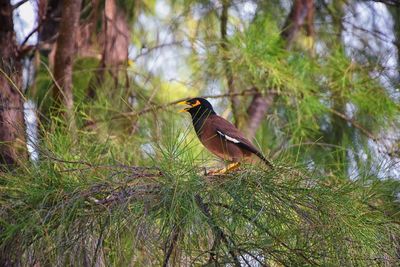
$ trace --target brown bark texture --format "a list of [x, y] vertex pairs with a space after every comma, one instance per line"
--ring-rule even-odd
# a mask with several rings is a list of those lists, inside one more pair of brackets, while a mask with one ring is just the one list
[[21, 160], [26, 160], [26, 154], [23, 107], [23, 96], [20, 87], [22, 79], [22, 64], [17, 60], [18, 50], [14, 29], [13, 20], [12, 7], [10, 1], [0, 0], [0, 89], [0, 165], [11, 167], [15, 165]]
[[[292, 7], [291, 11], [288, 16], [281, 34], [281, 36], [286, 42], [286, 48], [289, 49], [296, 38], [300, 30], [304, 27], [306, 32], [306, 36], [314, 37], [314, 28], [313, 24], [314, 16], [314, 0], [295, 0]], [[267, 91], [265, 95], [260, 94], [255, 94], [251, 102], [247, 111], [247, 118], [246, 123], [243, 128], [247, 137], [251, 140], [253, 139], [269, 108], [273, 105], [275, 94]]]
[[[21, 73], [22, 68], [20, 62], [17, 61], [18, 51], [14, 29], [12, 7], [9, 0], [0, 0], [0, 171], [6, 171], [16, 166], [19, 162], [27, 159], [25, 149], [25, 139], [23, 111], [23, 101], [22, 94], [19, 90], [21, 83]], [[0, 249], [0, 266], [19, 266], [19, 261], [14, 256], [16, 252], [13, 246], [9, 246], [3, 243]], [[0, 232], [3, 230], [0, 226]], [[18, 239], [13, 241], [17, 243]]]
[[[55, 43], [58, 35], [60, 23], [61, 18], [63, 10], [63, 1], [57, 0], [38, 0], [38, 12], [39, 20], [41, 20], [41, 26], [39, 29], [38, 34], [39, 34], [38, 38], [41, 43], [51, 44]], [[49, 49], [51, 48], [44, 47], [44, 49]]]
[[[44, 55], [48, 57], [50, 68], [54, 68], [56, 42], [59, 34], [60, 22], [62, 18], [63, 6], [63, 1], [57, 0], [38, 0], [38, 14], [40, 27], [38, 27], [39, 37], [38, 35], [40, 52]], [[82, 23], [80, 23], [79, 28], [76, 32], [75, 41], [76, 39], [75, 47], [76, 53], [80, 57], [89, 57], [100, 58], [101, 57], [97, 43], [96, 27], [99, 20], [100, 6], [100, 0], [91, 0], [92, 11], [89, 19], [87, 19]]]
[[64, 0], [63, 2], [62, 15], [59, 27], [59, 34], [57, 40], [54, 68], [54, 73], [55, 85], [53, 91], [53, 95], [56, 108], [62, 107], [66, 110], [65, 114], [67, 119], [71, 122], [73, 122], [73, 94], [72, 81], [73, 63], [75, 56], [76, 33], [79, 28], [79, 23], [81, 4], [81, 0]]
[[272, 105], [274, 101], [275, 94], [271, 93], [267, 93], [266, 95], [262, 95], [259, 91], [254, 96], [247, 110], [248, 119], [246, 122], [246, 127], [244, 128], [244, 132], [247, 137], [252, 139], [255, 135], [257, 130], [263, 121], [268, 110]]
[[113, 78], [116, 84], [117, 84], [119, 74], [122, 66], [126, 65], [128, 58], [128, 50], [130, 42], [130, 31], [127, 18], [124, 12], [119, 9], [115, 0], [106, 0], [104, 9], [103, 18], [102, 30], [99, 36], [99, 42], [102, 49], [101, 61], [94, 77], [90, 82], [88, 92], [88, 98], [94, 98], [96, 94], [96, 88], [103, 84], [105, 71], [109, 72]]
[[290, 48], [297, 36], [303, 26], [307, 36], [314, 37], [314, 29], [313, 25], [314, 15], [314, 0], [295, 0], [292, 7], [291, 11], [288, 16], [284, 25], [281, 35], [286, 42], [287, 47]]
[[126, 63], [128, 58], [128, 49], [130, 41], [130, 35], [129, 26], [125, 14], [118, 8], [115, 0], [106, 0], [105, 5], [103, 23], [103, 46], [103, 51], [102, 60], [104, 61], [104, 65], [108, 67], [114, 73], [118, 72], [118, 67]]
[[59, 32], [60, 23], [63, 9], [63, 0], [38, 0], [38, 21], [39, 25], [38, 32], [38, 40], [40, 52], [43, 55], [48, 57], [48, 63], [51, 69], [54, 69], [55, 55], [56, 45], [57, 39]]

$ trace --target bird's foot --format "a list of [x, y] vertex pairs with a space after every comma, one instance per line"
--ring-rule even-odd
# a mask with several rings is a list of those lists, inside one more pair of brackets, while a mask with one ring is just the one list
[[210, 176], [217, 175], [219, 175], [217, 173], [221, 170], [218, 169], [216, 170], [211, 170], [206, 173], [206, 175]]
[[212, 170], [207, 173], [209, 175], [222, 175], [227, 173], [228, 172], [232, 171], [236, 169], [240, 166], [240, 164], [239, 162], [235, 162], [230, 164], [226, 167], [222, 169], [216, 170]]

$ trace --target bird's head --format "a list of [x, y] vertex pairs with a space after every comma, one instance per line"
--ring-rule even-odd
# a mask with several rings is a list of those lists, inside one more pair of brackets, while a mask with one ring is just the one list
[[186, 105], [190, 106], [178, 111], [180, 112], [188, 112], [193, 116], [200, 116], [204, 114], [210, 115], [211, 114], [215, 114], [215, 113], [212, 106], [206, 99], [202, 98], [193, 98], [191, 99], [179, 102], [178, 104], [182, 105]]

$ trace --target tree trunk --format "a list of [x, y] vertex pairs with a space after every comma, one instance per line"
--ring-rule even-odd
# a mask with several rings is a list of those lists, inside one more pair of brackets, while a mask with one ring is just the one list
[[246, 122], [246, 127], [243, 129], [246, 136], [251, 139], [255, 136], [257, 130], [263, 121], [268, 110], [272, 106], [274, 99], [275, 94], [268, 93], [264, 96], [258, 91], [254, 96], [247, 110], [248, 119]]
[[96, 96], [96, 90], [104, 81], [105, 70], [107, 70], [111, 75], [117, 86], [118, 80], [118, 76], [121, 70], [121, 66], [126, 66], [128, 59], [128, 52], [130, 41], [130, 32], [127, 19], [123, 11], [118, 8], [115, 0], [106, 0], [105, 3], [102, 30], [100, 34], [99, 42], [103, 48], [101, 60], [99, 67], [89, 84], [88, 93], [88, 97], [92, 99]]
[[73, 104], [72, 76], [74, 56], [75, 54], [76, 33], [79, 28], [79, 23], [81, 4], [81, 0], [64, 0], [63, 5], [62, 16], [59, 29], [59, 35], [57, 39], [57, 43], [54, 67], [54, 73], [55, 85], [53, 91], [53, 95], [56, 108], [65, 108], [65, 117], [73, 128], [74, 127]]
[[314, 15], [314, 0], [295, 0], [292, 7], [291, 11], [288, 16], [285, 23], [281, 34], [282, 38], [286, 41], [287, 48], [290, 49], [294, 41], [298, 35], [302, 27], [304, 27], [306, 31], [306, 35], [310, 37], [314, 37], [314, 29], [313, 25]]
[[0, 90], [0, 162], [1, 168], [14, 166], [19, 162], [27, 159], [25, 140], [23, 105], [23, 96], [20, 90], [22, 71], [22, 67], [20, 62], [18, 62], [17, 55], [18, 49], [14, 29], [12, 7], [10, 1], [4, 0], [0, 0]]
[[[63, 9], [63, 5], [62, 1], [56, 0], [38, 0], [38, 16], [39, 16], [38, 20], [41, 25], [38, 32], [38, 36], [39, 42], [44, 43], [47, 45], [54, 44], [56, 41], [58, 35]], [[52, 49], [47, 46], [40, 48], [48, 50]]]
[[222, 0], [222, 8], [220, 22], [221, 44], [222, 56], [222, 60], [226, 78], [227, 82], [228, 92], [233, 95], [230, 96], [231, 106], [233, 116], [234, 124], [238, 127], [241, 123], [240, 112], [238, 108], [240, 107], [240, 101], [238, 96], [234, 96], [233, 94], [237, 93], [234, 82], [234, 77], [233, 73], [232, 68], [229, 61], [229, 49], [227, 35], [228, 11], [230, 4], [230, 0]]
[[40, 50], [40, 54], [48, 58], [48, 64], [50, 69], [54, 69], [55, 56], [56, 44], [59, 32], [60, 24], [61, 19], [63, 10], [63, 1], [57, 0], [38, 0], [38, 22], [37, 22], [40, 26], [38, 30], [38, 41]]
[[[24, 126], [23, 107], [23, 101], [22, 92], [19, 91], [21, 83], [22, 66], [17, 58], [18, 49], [14, 30], [12, 6], [9, 0], [0, 0], [0, 171], [6, 171], [13, 168], [21, 161], [27, 160]], [[12, 256], [16, 254], [15, 245], [19, 240], [13, 240], [13, 244], [2, 244], [0, 251], [0, 266], [19, 266], [19, 260]], [[2, 231], [2, 227], [0, 227], [0, 232]]]
[[[286, 20], [281, 36], [286, 42], [286, 48], [289, 50], [302, 27], [305, 27], [307, 36], [313, 39], [314, 33], [313, 21], [314, 17], [314, 4], [313, 0], [295, 0], [291, 10]], [[249, 139], [253, 139], [267, 112], [274, 102], [274, 94], [267, 92], [264, 96], [260, 93], [255, 94], [247, 110], [247, 118], [246, 123], [243, 127], [246, 135]]]

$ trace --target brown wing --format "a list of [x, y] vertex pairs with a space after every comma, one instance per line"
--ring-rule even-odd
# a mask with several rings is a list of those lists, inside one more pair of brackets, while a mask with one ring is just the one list
[[[218, 115], [214, 115], [209, 117], [209, 122], [214, 127], [209, 127], [214, 129], [216, 134], [225, 140], [228, 144], [230, 143], [238, 147], [242, 150], [243, 154], [248, 154], [245, 152], [250, 152], [256, 155], [268, 165], [272, 168], [272, 165], [250, 141], [232, 124], [228, 121]], [[245, 156], [247, 155], [242, 155]]]
[[199, 139], [208, 150], [224, 160], [237, 162], [242, 160], [246, 156], [243, 152], [241, 148], [235, 144], [231, 142], [227, 142], [226, 139], [219, 135], [217, 131], [217, 124], [215, 120], [216, 115], [210, 115], [204, 122], [201, 131], [201, 135], [199, 135]]
[[258, 152], [259, 152], [251, 142], [236, 128], [233, 124], [221, 117], [217, 115], [216, 115], [212, 117], [213, 123], [215, 124], [216, 128], [218, 134], [223, 135], [227, 140], [228, 141], [244, 146], [253, 153]]

